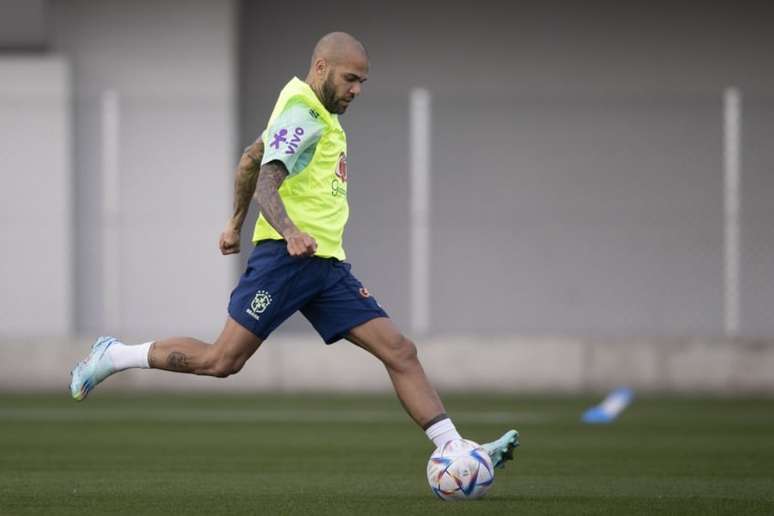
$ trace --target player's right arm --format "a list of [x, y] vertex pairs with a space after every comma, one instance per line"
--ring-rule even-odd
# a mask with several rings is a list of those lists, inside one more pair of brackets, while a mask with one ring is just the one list
[[240, 249], [240, 232], [248, 211], [249, 205], [255, 191], [261, 162], [264, 152], [264, 144], [260, 137], [245, 149], [238, 164], [234, 185], [234, 199], [233, 212], [222, 232], [219, 241], [219, 247], [223, 255], [239, 253]]
[[289, 174], [283, 162], [279, 160], [273, 160], [261, 166], [257, 186], [256, 196], [261, 212], [266, 220], [283, 236], [287, 243], [288, 253], [292, 256], [311, 256], [316, 252], [317, 244], [313, 237], [299, 230], [289, 217], [278, 191], [282, 183]]

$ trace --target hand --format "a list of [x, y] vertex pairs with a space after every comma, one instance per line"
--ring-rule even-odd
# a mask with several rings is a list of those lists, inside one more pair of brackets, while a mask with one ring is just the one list
[[240, 228], [236, 227], [231, 221], [229, 221], [220, 236], [219, 245], [220, 250], [223, 255], [236, 254], [240, 252]]
[[317, 244], [313, 237], [298, 230], [296, 230], [285, 235], [284, 235], [287, 242], [287, 249], [290, 256], [312, 256], [316, 252]]

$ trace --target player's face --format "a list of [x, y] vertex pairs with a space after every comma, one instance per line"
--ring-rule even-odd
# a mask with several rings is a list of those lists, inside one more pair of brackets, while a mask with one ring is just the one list
[[323, 103], [330, 113], [343, 114], [351, 102], [362, 92], [362, 84], [367, 80], [368, 68], [367, 60], [361, 58], [357, 59], [353, 59], [335, 66], [330, 67], [322, 88], [323, 99]]

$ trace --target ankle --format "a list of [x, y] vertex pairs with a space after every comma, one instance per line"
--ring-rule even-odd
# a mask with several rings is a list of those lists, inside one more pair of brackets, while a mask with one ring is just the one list
[[428, 438], [433, 442], [436, 447], [442, 446], [451, 440], [460, 439], [462, 438], [450, 418], [445, 414], [441, 414], [432, 420], [430, 425], [425, 427], [425, 432]]
[[153, 343], [153, 341], [138, 345], [128, 345], [118, 342], [108, 348], [108, 354], [115, 370], [119, 371], [132, 368], [149, 368], [149, 351]]

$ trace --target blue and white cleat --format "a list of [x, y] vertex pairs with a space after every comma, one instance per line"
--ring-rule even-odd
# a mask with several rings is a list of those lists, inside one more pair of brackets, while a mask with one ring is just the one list
[[520, 445], [519, 440], [519, 433], [513, 429], [508, 431], [497, 440], [480, 445], [485, 449], [489, 455], [493, 465], [496, 468], [503, 468], [506, 461], [513, 460], [513, 450]]
[[92, 389], [106, 378], [115, 372], [112, 362], [107, 352], [110, 346], [120, 341], [112, 337], [100, 337], [93, 345], [88, 356], [83, 361], [79, 362], [71, 372], [71, 381], [70, 386], [72, 398], [77, 401], [81, 401], [85, 399], [88, 394]]
[[592, 407], [584, 412], [582, 416], [582, 422], [589, 424], [606, 424], [611, 423], [616, 420], [621, 413], [631, 404], [634, 398], [634, 392], [631, 388], [625, 387], [619, 387], [611, 392], [599, 405]]

